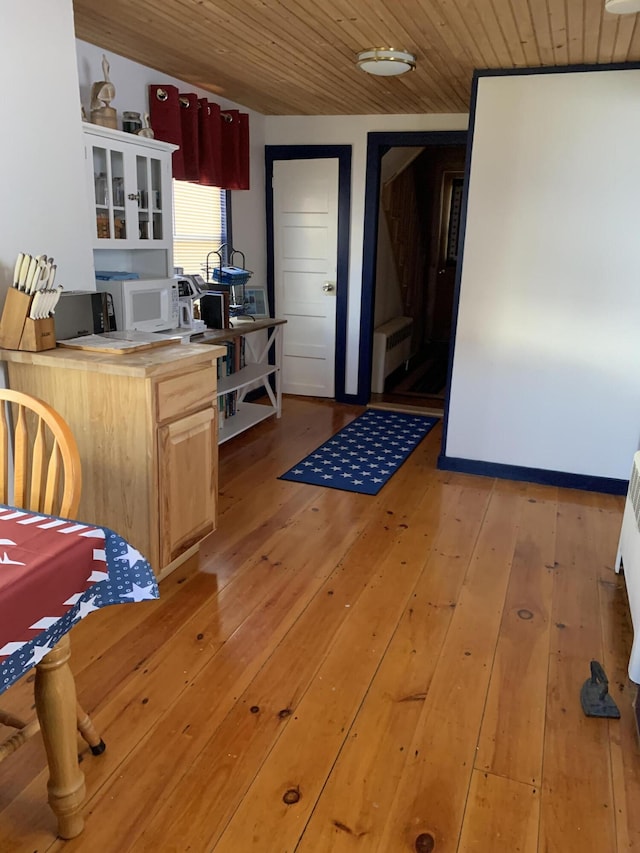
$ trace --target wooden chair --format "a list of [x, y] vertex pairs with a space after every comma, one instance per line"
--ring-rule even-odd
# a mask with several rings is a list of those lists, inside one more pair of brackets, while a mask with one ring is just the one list
[[[80, 501], [82, 481], [80, 458], [75, 440], [67, 424], [57, 412], [44, 402], [21, 392], [0, 388], [0, 503], [28, 510], [72, 519], [76, 517]], [[26, 722], [0, 709], [0, 724], [16, 729], [15, 733], [0, 743], [0, 762], [41, 729], [38, 719]], [[80, 706], [76, 704], [78, 729], [96, 756], [106, 748], [89, 717]], [[37, 680], [36, 675], [36, 705], [38, 706]]]

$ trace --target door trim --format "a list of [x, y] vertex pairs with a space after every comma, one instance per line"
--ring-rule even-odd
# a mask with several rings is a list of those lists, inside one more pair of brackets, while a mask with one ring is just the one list
[[337, 159], [339, 167], [337, 239], [337, 288], [335, 362], [335, 399], [339, 402], [351, 402], [353, 397], [345, 394], [348, 289], [349, 275], [350, 207], [352, 149], [350, 145], [266, 145], [265, 150], [265, 184], [267, 239], [267, 288], [269, 303], [275, 310], [274, 293], [274, 233], [273, 190], [273, 163], [278, 160]]
[[[392, 147], [458, 145], [467, 145], [467, 166], [465, 170], [465, 181], [468, 177], [469, 137], [468, 131], [408, 131], [404, 132], [370, 132], [367, 136], [367, 156], [365, 186], [365, 197], [361, 299], [361, 314], [358, 371], [358, 390], [356, 402], [364, 405], [369, 402], [371, 394], [371, 380], [376, 269], [381, 160], [383, 155]], [[454, 298], [454, 308], [449, 355], [449, 370], [451, 370], [455, 330], [455, 316], [457, 312], [457, 302]]]

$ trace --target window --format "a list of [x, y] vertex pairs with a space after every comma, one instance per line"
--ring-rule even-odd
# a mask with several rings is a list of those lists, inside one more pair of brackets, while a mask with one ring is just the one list
[[184, 274], [199, 274], [204, 276], [204, 267], [207, 254], [227, 241], [226, 203], [227, 199], [227, 192], [221, 189], [187, 182], [173, 180], [174, 208], [174, 233], [173, 238], [174, 266], [183, 268]]

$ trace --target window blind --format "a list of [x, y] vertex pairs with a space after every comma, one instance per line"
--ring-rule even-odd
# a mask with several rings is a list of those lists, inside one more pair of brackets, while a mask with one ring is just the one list
[[204, 267], [207, 254], [226, 241], [226, 191], [220, 188], [173, 180], [174, 266], [183, 268], [185, 274], [204, 274]]

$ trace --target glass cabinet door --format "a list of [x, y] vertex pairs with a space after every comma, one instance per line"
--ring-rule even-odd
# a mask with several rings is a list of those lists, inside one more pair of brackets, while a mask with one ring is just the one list
[[164, 201], [162, 197], [162, 180], [161, 161], [157, 159], [152, 159], [150, 164], [151, 166], [151, 203], [152, 225], [152, 239], [156, 240], [160, 240], [164, 239], [163, 226], [163, 207]]
[[96, 238], [110, 240], [123, 240], [127, 238], [127, 221], [125, 199], [124, 157], [122, 152], [100, 147], [92, 146]]
[[112, 229], [110, 210], [110, 202], [108, 168], [108, 151], [103, 148], [93, 147], [93, 171], [94, 189], [95, 221], [96, 235], [98, 239], [111, 239]]
[[164, 142], [85, 123], [85, 161], [87, 184], [87, 200], [92, 238], [94, 265], [97, 270], [120, 270], [151, 278], [167, 277], [173, 273], [171, 155], [175, 146]]
[[110, 153], [113, 223], [113, 235], [116, 240], [123, 240], [127, 239], [127, 220], [125, 198], [125, 190], [124, 157], [122, 152], [113, 150]]
[[161, 161], [155, 158], [137, 155], [136, 160], [136, 166], [138, 197], [138, 223], [139, 239], [144, 241], [163, 240], [163, 204], [161, 184]]

